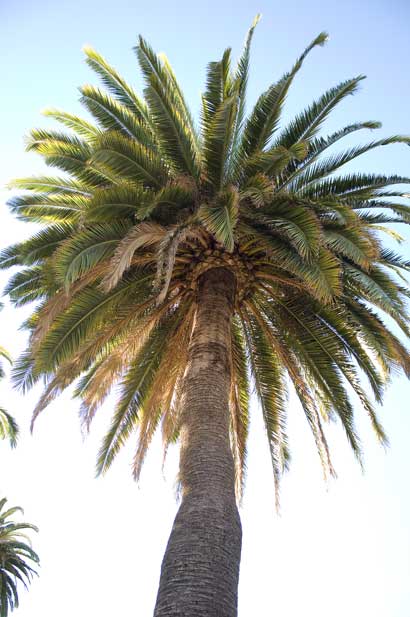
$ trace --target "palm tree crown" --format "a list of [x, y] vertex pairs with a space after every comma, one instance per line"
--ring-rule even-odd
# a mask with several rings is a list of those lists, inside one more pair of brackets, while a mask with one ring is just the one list
[[31, 547], [28, 539], [23, 530], [30, 530], [39, 531], [36, 527], [27, 523], [15, 523], [9, 518], [19, 511], [23, 513], [22, 508], [16, 507], [5, 509], [7, 499], [4, 498], [0, 500], [0, 617], [7, 617], [9, 609], [12, 610], [19, 606], [17, 586], [20, 581], [27, 589], [27, 584], [31, 582], [33, 575], [37, 573], [31, 566], [40, 562], [38, 556]]
[[248, 34], [240, 60], [233, 69], [228, 48], [220, 61], [209, 63], [198, 130], [167, 58], [156, 54], [141, 36], [135, 50], [146, 85], [143, 100], [95, 50], [85, 47], [86, 62], [100, 77], [106, 90], [87, 85], [81, 88], [81, 100], [96, 124], [54, 108], [44, 112], [70, 129], [70, 133], [39, 129], [31, 132], [27, 149], [41, 153], [48, 165], [62, 170], [65, 175], [17, 179], [11, 185], [29, 191], [10, 200], [11, 210], [22, 220], [42, 224], [42, 229], [29, 239], [3, 251], [2, 267], [21, 266], [10, 280], [6, 290], [17, 306], [37, 300], [36, 308], [26, 324], [31, 333], [29, 346], [15, 367], [14, 380], [24, 391], [43, 376], [47, 385], [34, 413], [34, 418], [66, 387], [78, 378], [75, 393], [81, 400], [81, 419], [87, 427], [115, 384], [120, 388], [111, 426], [105, 436], [98, 458], [98, 472], [107, 470], [121, 447], [135, 431], [138, 436], [132, 471], [137, 478], [151, 437], [161, 423], [165, 449], [178, 439], [181, 384], [187, 364], [187, 352], [196, 312], [197, 281], [204, 271], [221, 266], [233, 272], [236, 281], [235, 312], [231, 330], [231, 441], [240, 492], [246, 460], [250, 386], [254, 382], [265, 424], [276, 484], [290, 461], [286, 429], [286, 402], [288, 382], [294, 386], [315, 439], [325, 472], [334, 473], [322, 423], [337, 416], [359, 461], [361, 449], [354, 422], [350, 389], [357, 394], [381, 442], [387, 441], [360, 376], [364, 374], [378, 403], [391, 373], [400, 368], [410, 377], [408, 352], [382, 319], [383, 312], [409, 336], [405, 303], [409, 293], [401, 274], [410, 264], [381, 242], [386, 223], [410, 223], [410, 207], [401, 198], [407, 195], [396, 186], [410, 182], [409, 177], [354, 173], [334, 175], [342, 166], [374, 148], [395, 143], [410, 144], [410, 138], [398, 135], [336, 152], [330, 148], [352, 133], [380, 127], [379, 122], [355, 122], [329, 135], [318, 136], [323, 124], [334, 108], [357, 89], [364, 76], [351, 78], [331, 88], [284, 127], [280, 119], [288, 90], [310, 51], [327, 40], [322, 32], [299, 57], [292, 68], [261, 94], [249, 115], [244, 114], [250, 47], [256, 20]]

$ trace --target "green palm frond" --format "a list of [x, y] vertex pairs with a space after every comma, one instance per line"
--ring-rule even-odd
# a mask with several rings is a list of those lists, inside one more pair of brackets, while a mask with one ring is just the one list
[[[396, 175], [388, 176], [372, 174], [350, 174], [342, 177], [334, 177], [314, 182], [298, 190], [298, 195], [308, 198], [322, 199], [326, 197], [338, 197], [346, 201], [350, 202], [355, 199], [363, 200], [381, 196], [380, 189], [394, 185], [410, 183], [410, 178]], [[402, 192], [399, 196], [404, 196]]]
[[100, 77], [103, 83], [111, 94], [134, 115], [139, 121], [144, 121], [149, 125], [149, 116], [147, 108], [144, 102], [137, 95], [134, 91], [118, 73], [103, 57], [90, 46], [85, 46], [83, 50], [87, 57], [86, 62]]
[[18, 307], [30, 302], [40, 299], [47, 293], [43, 279], [43, 267], [38, 265], [17, 271], [10, 279], [4, 289], [4, 293], [8, 295], [14, 306]]
[[350, 162], [359, 156], [379, 147], [396, 143], [403, 143], [408, 145], [410, 142], [410, 138], [403, 136], [393, 136], [388, 138], [374, 141], [364, 146], [356, 146], [344, 151], [331, 156], [326, 159], [322, 159], [317, 163], [313, 165], [311, 160], [307, 166], [306, 164], [307, 169], [298, 169], [291, 178], [291, 182], [286, 181], [286, 185], [289, 190], [296, 192], [299, 188], [326, 177], [339, 169], [344, 165]]
[[86, 140], [80, 137], [58, 132], [41, 129], [33, 129], [26, 139], [26, 147], [27, 151], [32, 151], [41, 155], [49, 166], [56, 167], [67, 173], [76, 175], [78, 178], [82, 179], [91, 186], [97, 186], [105, 179], [91, 169], [88, 163], [91, 152], [91, 146]]
[[92, 157], [91, 162], [97, 166], [100, 163], [111, 171], [117, 182], [123, 180], [138, 182], [145, 186], [157, 188], [166, 180], [168, 173], [167, 168], [159, 155], [154, 151], [141, 144], [136, 141], [128, 139], [117, 131], [107, 131], [99, 140], [98, 147]]
[[206, 88], [202, 96], [202, 130], [204, 135], [211, 132], [211, 124], [222, 103], [232, 94], [232, 88], [233, 84], [231, 72], [231, 48], [225, 50], [221, 60], [216, 62], [210, 62], [207, 68]]
[[326, 151], [329, 148], [342, 139], [354, 133], [365, 129], [372, 130], [380, 128], [382, 126], [380, 122], [372, 121], [367, 121], [363, 122], [359, 122], [348, 125], [345, 127], [336, 131], [327, 137], [322, 137], [320, 136], [309, 140], [309, 152], [305, 159], [302, 163], [303, 167], [310, 164]]
[[[261, 295], [256, 300], [253, 311], [273, 347], [275, 353], [285, 368], [291, 380], [314, 438], [325, 478], [329, 475], [334, 475], [334, 471], [327, 442], [322, 425], [321, 417], [327, 419], [332, 407], [328, 401], [324, 401], [324, 394], [323, 389], [315, 390], [315, 381], [312, 374], [312, 369], [307, 361], [306, 350], [302, 348], [303, 354], [300, 353], [300, 340], [290, 335], [288, 320], [283, 320], [283, 316], [274, 311], [274, 306], [269, 297]], [[313, 363], [313, 374], [316, 368]]]
[[[151, 130], [147, 125], [136, 118], [135, 115], [124, 106], [97, 88], [89, 85], [84, 85], [81, 89], [82, 96], [81, 101], [96, 120], [102, 129], [119, 131], [123, 135], [142, 144], [147, 145], [154, 149], [158, 149], [158, 145]], [[97, 139], [101, 134], [99, 131], [93, 138]]]
[[3, 267], [8, 267], [11, 265], [34, 265], [43, 260], [51, 256], [60, 244], [70, 236], [74, 229], [73, 225], [67, 224], [55, 224], [44, 228], [39, 231], [30, 238], [20, 243], [19, 249], [10, 247], [1, 253], [0, 260], [4, 265]]
[[231, 189], [219, 194], [217, 198], [210, 204], [203, 204], [198, 212], [198, 217], [208, 231], [212, 233], [219, 242], [225, 247], [228, 252], [232, 252], [234, 248], [235, 240], [234, 230], [238, 219], [238, 193]]
[[142, 219], [146, 210], [152, 203], [153, 199], [153, 195], [139, 184], [127, 182], [119, 183], [121, 184], [95, 191], [93, 197], [84, 213], [84, 217], [87, 223], [102, 223], [128, 220], [132, 222], [137, 218]]
[[37, 383], [40, 378], [39, 374], [34, 371], [34, 358], [30, 350], [25, 350], [14, 363], [12, 374], [12, 382], [15, 387], [25, 394]]
[[146, 80], [147, 85], [145, 90], [145, 94], [154, 123], [164, 151], [177, 169], [182, 173], [188, 173], [198, 180], [200, 174], [198, 140], [190, 114], [174, 75], [170, 70], [168, 63], [164, 63], [153, 51], [146, 41], [140, 36], [138, 45], [135, 49], [141, 70]]
[[349, 362], [341, 351], [338, 339], [329, 328], [324, 328], [322, 322], [318, 321], [310, 312], [308, 306], [302, 306], [298, 301], [286, 303], [276, 300], [276, 320], [281, 322], [281, 329], [285, 334], [293, 348], [297, 351], [299, 361], [303, 364], [306, 373], [314, 388], [316, 397], [323, 402], [329, 413], [336, 413], [340, 419], [351, 447], [359, 461], [362, 462], [362, 455], [360, 442], [355, 429], [353, 407], [347, 391], [343, 376], [347, 379], [352, 377]]
[[8, 187], [11, 188], [20, 189], [43, 193], [56, 193], [60, 195], [77, 195], [87, 197], [91, 196], [90, 187], [83, 182], [78, 180], [52, 177], [33, 177], [31, 178], [23, 178], [15, 179], [9, 183]]
[[209, 129], [205, 132], [204, 141], [204, 155], [206, 167], [206, 173], [208, 182], [217, 189], [221, 189], [225, 183], [227, 175], [227, 163], [231, 149], [236, 118], [238, 110], [238, 95], [235, 93], [227, 98], [224, 98], [210, 121]]
[[392, 278], [379, 267], [374, 267], [368, 272], [362, 271], [359, 267], [351, 265], [347, 265], [345, 269], [346, 283], [348, 288], [352, 295], [366, 300], [386, 313], [391, 316], [407, 335], [409, 330], [406, 318], [407, 314], [406, 311], [405, 300], [401, 294], [400, 289]]
[[257, 14], [247, 34], [243, 50], [241, 55], [238, 61], [236, 69], [233, 74], [233, 81], [236, 86], [238, 101], [237, 112], [235, 120], [235, 126], [233, 130], [231, 154], [227, 171], [227, 179], [229, 182], [233, 180], [233, 177], [237, 170], [240, 138], [243, 130], [243, 123], [245, 118], [246, 104], [246, 96], [249, 72], [249, 66], [251, 45], [255, 29], [260, 19], [260, 14]]
[[13, 417], [7, 412], [4, 409], [0, 408], [0, 439], [8, 440], [10, 444], [13, 449], [17, 444], [17, 440], [19, 432], [19, 429], [17, 424]]
[[87, 121], [79, 117], [64, 111], [53, 108], [47, 108], [42, 112], [46, 117], [50, 117], [56, 120], [82, 137], [88, 140], [92, 140], [94, 137], [98, 136], [99, 132], [97, 128]]
[[306, 208], [294, 205], [290, 208], [280, 204], [269, 208], [269, 214], [265, 214], [265, 209], [261, 208], [256, 211], [248, 210], [243, 210], [244, 215], [250, 224], [255, 223], [272, 235], [282, 239], [286, 239], [303, 259], [310, 261], [318, 255], [321, 238], [321, 225], [316, 215], [310, 210]]
[[317, 133], [323, 123], [332, 111], [345, 97], [355, 93], [360, 82], [365, 78], [362, 74], [360, 76], [345, 81], [334, 87], [329, 90], [306, 110], [297, 116], [289, 125], [278, 137], [274, 145], [279, 146], [289, 147], [299, 141], [304, 141], [312, 139]]
[[52, 148], [58, 145], [67, 147], [67, 152], [79, 154], [84, 154], [87, 158], [90, 153], [90, 148], [88, 144], [83, 138], [55, 131], [52, 131], [44, 129], [32, 129], [28, 136], [26, 138], [26, 147], [27, 151], [33, 151], [42, 154], [45, 158], [52, 152]]
[[274, 257], [276, 263], [273, 268], [269, 260], [257, 265], [255, 272], [257, 276], [261, 281], [282, 276], [288, 277], [289, 284], [300, 281], [307, 293], [326, 303], [330, 302], [341, 293], [342, 286], [341, 279], [341, 263], [330, 250], [321, 247], [316, 260], [310, 263], [300, 258], [298, 254], [281, 239], [276, 238], [271, 234], [267, 233], [262, 227], [256, 224], [252, 226], [241, 224], [241, 230], [246, 238], [252, 238], [255, 243], [255, 252], [260, 251], [260, 247]]
[[[396, 214], [403, 222], [408, 223], [410, 222], [410, 207], [405, 204], [392, 202], [381, 199], [376, 199], [362, 200], [360, 198], [356, 199], [352, 199], [351, 208], [355, 210], [378, 209], [390, 210]], [[405, 197], [405, 193], [400, 196]], [[363, 216], [363, 213], [360, 214]]]
[[53, 224], [78, 223], [82, 219], [88, 199], [87, 197], [70, 194], [66, 195], [42, 193], [31, 193], [11, 198], [7, 203], [11, 211], [19, 220], [43, 224]]
[[149, 286], [147, 282], [152, 281], [152, 274], [123, 281], [113, 290], [108, 295], [94, 287], [85, 288], [76, 295], [68, 309], [56, 318], [52, 326], [37, 350], [36, 365], [38, 370], [51, 371], [76, 352], [86, 338], [94, 331], [98, 330], [104, 323], [109, 313], [114, 312], [124, 298], [131, 293], [142, 301], [149, 291]]
[[247, 178], [251, 178], [259, 173], [265, 174], [277, 184], [277, 179], [281, 178], [287, 167], [296, 161], [302, 160], [306, 157], [307, 151], [307, 146], [306, 142], [302, 141], [296, 143], [289, 148], [278, 146], [271, 148], [267, 151], [257, 152], [246, 160], [243, 165], [241, 171], [242, 181], [245, 182]]
[[[16, 421], [4, 408], [0, 407], [0, 440], [8, 440], [12, 448], [16, 447], [19, 433], [19, 429]], [[12, 364], [12, 358], [8, 351], [2, 346], [0, 346], [0, 358], [5, 359], [10, 364]], [[1, 361], [0, 366], [0, 379], [4, 378], [5, 374]], [[1, 576], [1, 547], [0, 549], [0, 578]], [[0, 302], [0, 312], [3, 308], [3, 304]], [[1, 589], [1, 577], [0, 579], [0, 591]], [[1, 541], [1, 531], [0, 533], [0, 543]]]
[[[315, 38], [298, 59], [290, 72], [285, 74], [278, 82], [271, 85], [259, 98], [244, 128], [242, 146], [243, 154], [241, 158], [252, 156], [255, 152], [262, 151], [268, 144], [274, 132], [277, 128], [282, 109], [286, 96], [294, 78], [300, 69], [306, 57], [314, 47], [323, 45], [326, 41], [328, 37], [326, 33], [322, 32]], [[289, 147], [297, 141], [303, 140], [301, 136], [300, 139], [293, 140], [292, 143], [279, 143], [285, 147]]]
[[94, 224], [91, 228], [86, 228], [81, 232], [60, 243], [58, 249], [54, 252], [53, 259], [53, 267], [59, 282], [66, 287], [68, 287], [101, 261], [111, 256], [125, 233], [129, 230], [130, 226], [127, 222], [116, 222], [107, 224]]
[[366, 234], [364, 229], [359, 230], [351, 229], [333, 229], [332, 228], [324, 230], [324, 240], [327, 246], [337, 255], [346, 257], [356, 264], [366, 270], [370, 267], [371, 262], [375, 260], [379, 256], [378, 243], [371, 236]]

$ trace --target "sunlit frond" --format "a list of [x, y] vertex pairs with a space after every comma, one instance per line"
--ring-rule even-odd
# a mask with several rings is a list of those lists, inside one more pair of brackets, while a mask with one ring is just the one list
[[147, 83], [145, 94], [158, 136], [161, 140], [162, 147], [173, 164], [180, 172], [189, 174], [198, 180], [200, 173], [200, 167], [198, 141], [191, 116], [177, 82], [169, 64], [156, 55], [147, 42], [140, 36], [138, 45], [135, 49], [141, 70]]
[[13, 417], [7, 412], [4, 409], [0, 408], [0, 439], [4, 440], [8, 440], [10, 444], [13, 449], [17, 444], [17, 440], [19, 432], [17, 423]]
[[140, 420], [140, 415], [144, 405], [150, 395], [161, 360], [166, 352], [169, 339], [181, 323], [181, 313], [175, 310], [157, 326], [150, 336], [137, 358], [131, 365], [121, 384], [121, 391], [119, 401], [116, 407], [111, 427], [103, 441], [99, 454], [97, 465], [97, 473], [103, 473], [107, 471], [115, 456], [135, 429]]
[[[277, 129], [282, 109], [286, 96], [294, 78], [300, 69], [306, 57], [314, 47], [323, 45], [326, 41], [328, 37], [326, 33], [322, 32], [315, 38], [298, 59], [290, 72], [286, 73], [279, 81], [271, 85], [259, 98], [248, 120], [245, 124], [241, 149], [243, 153], [241, 158], [252, 156], [255, 152], [262, 151], [268, 144], [275, 130]], [[298, 138], [289, 143], [284, 141], [279, 144], [288, 147], [292, 145], [297, 141], [301, 141], [303, 137]]]
[[356, 91], [360, 82], [366, 77], [360, 74], [358, 77], [342, 82], [337, 86], [330, 89], [309, 107], [295, 118], [284, 131], [281, 132], [274, 144], [276, 147], [280, 145], [288, 148], [292, 145], [299, 141], [308, 140], [312, 139], [317, 133], [323, 123], [332, 111], [342, 100]]
[[111, 94], [133, 114], [139, 120], [149, 123], [149, 114], [145, 103], [137, 95], [132, 88], [106, 60], [95, 50], [90, 46], [84, 46], [83, 50], [87, 57], [86, 62], [100, 77], [103, 83]]

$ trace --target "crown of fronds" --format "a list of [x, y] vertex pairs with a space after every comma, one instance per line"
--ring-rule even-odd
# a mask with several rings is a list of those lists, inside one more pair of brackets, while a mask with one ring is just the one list
[[284, 126], [281, 117], [287, 93], [308, 54], [327, 40], [325, 32], [314, 39], [288, 72], [261, 94], [248, 116], [245, 107], [250, 49], [256, 18], [237, 64], [232, 66], [230, 48], [219, 61], [208, 64], [199, 128], [195, 124], [169, 62], [164, 55], [157, 55], [141, 36], [135, 51], [145, 83], [144, 99], [92, 48], [85, 48], [86, 61], [102, 80], [104, 90], [88, 85], [81, 88], [81, 99], [93, 122], [52, 108], [44, 113], [72, 130], [68, 133], [42, 129], [31, 131], [27, 148], [42, 154], [47, 164], [64, 172], [61, 176], [23, 178], [11, 185], [29, 191], [10, 200], [10, 207], [19, 219], [43, 225], [33, 237], [2, 252], [2, 267], [20, 266], [5, 289], [17, 306], [37, 300], [36, 308], [26, 324], [31, 333], [29, 346], [14, 370], [14, 380], [24, 390], [45, 376], [47, 387], [34, 413], [34, 418], [65, 388], [78, 378], [75, 395], [81, 398], [81, 417], [86, 428], [115, 384], [119, 390], [111, 425], [99, 452], [98, 472], [107, 470], [121, 447], [134, 432], [138, 435], [133, 470], [137, 477], [154, 431], [161, 425], [165, 449], [178, 438], [180, 393], [195, 310], [197, 277], [208, 268], [221, 266], [232, 269], [239, 284], [232, 327], [231, 434], [240, 486], [246, 459], [250, 383], [254, 383], [264, 419], [276, 483], [289, 462], [286, 426], [288, 382], [293, 384], [314, 437], [325, 471], [333, 472], [322, 423], [337, 416], [358, 459], [362, 453], [354, 422], [351, 392], [357, 395], [382, 443], [387, 441], [361, 376], [365, 375], [377, 403], [390, 376], [398, 368], [410, 375], [408, 351], [385, 323], [385, 315], [409, 336], [405, 303], [409, 292], [401, 272], [409, 269], [410, 263], [382, 244], [382, 231], [397, 237], [385, 224], [410, 222], [410, 209], [400, 185], [410, 182], [406, 176], [335, 172], [369, 150], [396, 143], [410, 144], [410, 138], [398, 135], [339, 150], [332, 148], [348, 136], [381, 126], [373, 121], [355, 122], [325, 137], [318, 134], [334, 107], [356, 91], [364, 76], [354, 77], [334, 86]]
[[38, 555], [31, 547], [28, 537], [24, 532], [28, 530], [39, 531], [35, 526], [27, 523], [15, 523], [10, 517], [19, 512], [24, 513], [20, 507], [5, 508], [7, 499], [3, 497], [0, 501], [0, 617], [7, 617], [9, 609], [13, 610], [19, 606], [18, 591], [18, 586], [21, 582], [26, 589], [36, 573], [32, 566], [39, 563]]

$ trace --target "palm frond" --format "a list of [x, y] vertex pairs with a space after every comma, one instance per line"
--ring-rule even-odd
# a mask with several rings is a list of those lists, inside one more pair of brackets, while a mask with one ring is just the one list
[[236, 191], [231, 189], [219, 194], [211, 204], [203, 204], [198, 212], [198, 216], [201, 221], [207, 230], [210, 231], [221, 244], [226, 247], [227, 251], [232, 252], [234, 248], [235, 239], [234, 232], [238, 217], [238, 195]]
[[[278, 82], [271, 85], [259, 98], [244, 128], [241, 150], [243, 151], [241, 158], [242, 165], [245, 158], [252, 156], [255, 152], [262, 151], [268, 144], [274, 132], [277, 128], [282, 109], [286, 96], [294, 78], [301, 67], [306, 57], [314, 47], [323, 45], [327, 40], [328, 37], [326, 33], [322, 32], [315, 38], [298, 59], [290, 72], [286, 73]], [[279, 144], [288, 147], [292, 146], [295, 142], [304, 139], [301, 135], [299, 139], [295, 139], [291, 142], [281, 139]]]
[[140, 248], [157, 244], [163, 239], [166, 231], [163, 227], [157, 224], [148, 222], [143, 222], [131, 228], [118, 244], [114, 252], [110, 265], [110, 270], [107, 274], [102, 283], [104, 289], [108, 291], [114, 288], [121, 279], [125, 271], [130, 267], [134, 253]]
[[132, 363], [121, 385], [121, 394], [115, 410], [111, 426], [103, 441], [99, 454], [97, 464], [97, 474], [105, 473], [110, 466], [115, 456], [135, 429], [139, 421], [141, 410], [150, 393], [153, 382], [162, 357], [166, 350], [168, 337], [174, 332], [181, 320], [181, 315], [178, 311], [172, 313], [159, 324], [151, 334], [136, 360]]
[[125, 280], [109, 293], [105, 294], [97, 288], [85, 288], [75, 295], [69, 308], [55, 318], [51, 328], [39, 345], [36, 354], [35, 362], [37, 369], [47, 373], [54, 370], [59, 364], [72, 356], [91, 333], [102, 326], [110, 313], [115, 311], [122, 301], [132, 293], [134, 297], [138, 297], [142, 301], [150, 291], [152, 280], [152, 275], [146, 275]]
[[334, 177], [313, 182], [305, 187], [301, 187], [298, 191], [298, 195], [307, 198], [312, 198], [316, 199], [338, 197], [349, 203], [356, 199], [365, 200], [380, 196], [380, 189], [397, 184], [410, 184], [410, 178], [396, 175], [389, 176], [372, 174], [351, 174], [340, 177]]
[[249, 314], [242, 312], [243, 318], [242, 322], [249, 352], [251, 370], [259, 402], [261, 407], [267, 435], [275, 482], [276, 505], [279, 509], [279, 490], [282, 473], [286, 469], [289, 458], [286, 433], [286, 410], [287, 392], [283, 367], [275, 355], [267, 338], [259, 316], [248, 304]]
[[8, 188], [20, 189], [43, 193], [55, 193], [73, 195], [71, 194], [87, 197], [91, 196], [90, 187], [83, 182], [65, 178], [47, 177], [43, 177], [22, 178], [14, 179], [8, 184]]
[[300, 187], [305, 187], [311, 183], [326, 177], [336, 171], [341, 167], [358, 157], [376, 148], [397, 143], [403, 143], [408, 145], [410, 142], [410, 137], [396, 135], [385, 139], [377, 140], [363, 146], [355, 146], [345, 151], [336, 154], [318, 162], [314, 166], [311, 160], [308, 165], [294, 173], [290, 182], [287, 180], [285, 184], [289, 190], [296, 192]]
[[255, 29], [260, 19], [260, 14], [257, 14], [246, 36], [243, 51], [238, 61], [236, 69], [233, 74], [233, 81], [236, 85], [238, 100], [237, 114], [235, 120], [235, 126], [233, 130], [231, 154], [228, 166], [227, 175], [228, 181], [233, 181], [232, 177], [235, 173], [235, 168], [237, 161], [240, 139], [243, 128], [243, 124], [245, 116], [246, 100], [246, 95], [248, 80], [250, 55], [251, 45]]
[[248, 375], [248, 362], [247, 358], [245, 337], [239, 320], [237, 319], [233, 321], [231, 329], [232, 337], [232, 362], [231, 395], [230, 399], [233, 449], [233, 453], [235, 462], [236, 478], [236, 491], [238, 499], [241, 499], [244, 489], [247, 453], [247, 441], [249, 429], [249, 421], [250, 387]]
[[53, 118], [85, 139], [92, 141], [99, 133], [97, 128], [87, 121], [74, 115], [64, 111], [53, 108], [48, 108], [42, 111], [45, 116]]
[[128, 139], [117, 131], [108, 131], [102, 135], [98, 142], [98, 145], [91, 159], [91, 163], [97, 167], [100, 163], [111, 171], [118, 180], [122, 180], [139, 182], [144, 186], [157, 188], [166, 183], [168, 175], [168, 170], [160, 156], [152, 150], [134, 140]]
[[132, 222], [137, 218], [140, 219], [144, 218], [146, 210], [150, 207], [153, 202], [154, 197], [150, 191], [148, 191], [139, 185], [131, 182], [123, 182], [119, 184], [111, 187], [106, 187], [95, 191], [93, 197], [88, 203], [84, 216], [87, 223], [99, 223], [116, 222], [120, 223], [125, 220]]
[[292, 180], [294, 176], [298, 174], [311, 164], [329, 148], [342, 139], [353, 133], [366, 129], [374, 130], [375, 129], [381, 128], [381, 123], [374, 121], [367, 121], [365, 122], [360, 122], [348, 125], [326, 137], [319, 136], [309, 140], [308, 151], [303, 159], [289, 167], [286, 174], [286, 178], [284, 184], [280, 184], [280, 188]]
[[207, 181], [218, 190], [222, 188], [226, 182], [227, 175], [229, 167], [229, 163], [236, 118], [238, 110], [238, 97], [236, 91], [231, 96], [224, 98], [209, 122], [209, 127], [204, 136], [204, 156], [205, 160]]
[[148, 125], [150, 120], [148, 111], [146, 105], [137, 95], [134, 91], [118, 73], [96, 50], [89, 46], [85, 46], [83, 50], [87, 57], [86, 62], [100, 77], [103, 83], [112, 95], [133, 114], [135, 115], [138, 120], [145, 121]]
[[16, 447], [19, 433], [19, 429], [16, 421], [7, 411], [0, 407], [0, 439], [7, 439], [9, 442], [12, 448]]
[[34, 266], [20, 270], [15, 273], [9, 280], [4, 289], [4, 294], [7, 294], [14, 306], [18, 307], [30, 302], [40, 299], [46, 294], [46, 289], [44, 285], [43, 274], [43, 270], [42, 266]]
[[184, 317], [168, 336], [166, 346], [152, 384], [149, 395], [141, 406], [141, 416], [138, 429], [138, 444], [133, 459], [132, 466], [134, 479], [139, 479], [147, 451], [156, 430], [167, 409], [171, 405], [174, 394], [174, 389], [178, 378], [185, 370], [187, 358], [187, 350], [192, 327], [194, 313], [191, 302], [184, 306]]
[[53, 254], [53, 265], [58, 281], [67, 288], [80, 277], [103, 260], [105, 260], [113, 254], [119, 242], [129, 230], [131, 225], [124, 222], [119, 222], [104, 224], [94, 224], [92, 227], [83, 229], [60, 244]]
[[0, 256], [0, 260], [4, 267], [9, 267], [12, 265], [35, 265], [39, 262], [51, 256], [60, 244], [60, 243], [68, 238], [74, 229], [72, 225], [68, 224], [55, 224], [44, 228], [39, 231], [30, 238], [5, 250]]
[[146, 80], [145, 96], [148, 103], [155, 127], [165, 153], [179, 171], [183, 173], [188, 173], [199, 180], [200, 172], [198, 142], [191, 116], [175, 78], [168, 64], [164, 64], [144, 39], [140, 36], [138, 45], [135, 49], [141, 70]]
[[66, 195], [43, 193], [29, 193], [11, 198], [7, 203], [10, 210], [19, 220], [30, 222], [46, 224], [63, 224], [67, 223], [72, 224], [80, 221], [84, 213], [88, 199], [87, 197], [71, 194]]
[[[150, 127], [136, 118], [135, 114], [114, 99], [97, 88], [90, 85], [86, 85], [81, 88], [82, 97], [81, 101], [98, 122], [102, 129], [119, 131], [123, 135], [155, 150], [158, 150], [158, 143], [155, 136]], [[101, 131], [94, 136], [96, 140], [101, 137]]]
[[274, 144], [276, 146], [282, 146], [288, 148], [299, 141], [304, 141], [312, 139], [316, 134], [332, 110], [347, 96], [355, 93], [360, 82], [365, 78], [362, 74], [360, 76], [345, 81], [330, 89], [321, 97], [293, 120], [284, 131], [281, 132]]

